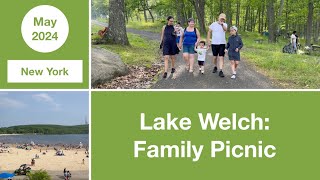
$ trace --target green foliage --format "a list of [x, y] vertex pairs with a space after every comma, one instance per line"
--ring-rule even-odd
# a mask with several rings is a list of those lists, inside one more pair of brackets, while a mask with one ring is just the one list
[[106, 17], [108, 14], [109, 2], [106, 0], [92, 0], [91, 10], [91, 14], [93, 19], [104, 17]]
[[27, 174], [27, 176], [29, 179], [30, 180], [51, 180], [51, 178], [48, 173], [47, 171], [43, 170], [37, 170], [39, 171], [34, 171], [32, 172]]
[[105, 48], [120, 55], [123, 62], [129, 65], [141, 65], [149, 67], [151, 67], [152, 63], [156, 61], [158, 57], [158, 55], [159, 43], [155, 41], [147, 40], [139, 36], [134, 34], [128, 33], [128, 36], [131, 46], [113, 45], [109, 44], [105, 45], [99, 45], [100, 47]]
[[243, 33], [242, 37], [245, 45], [245, 50], [241, 53], [244, 59], [249, 62], [263, 71], [266, 75], [275, 80], [283, 86], [287, 88], [305, 88], [320, 89], [320, 58], [316, 56], [312, 56], [300, 54], [288, 54], [282, 53], [282, 47], [288, 44], [288, 40], [281, 40], [275, 44], [268, 44], [266, 38], [264, 38], [264, 43], [258, 44], [254, 41], [258, 38], [263, 38], [256, 33]]
[[19, 126], [11, 126], [13, 127], [0, 128], [0, 134], [35, 134], [33, 133], [40, 134], [88, 134], [89, 132], [89, 126], [87, 125], [67, 126], [53, 125], [23, 125]]
[[148, 22], [131, 21], [130, 21], [127, 26], [129, 28], [141, 30], [152, 32], [159, 33], [160, 35], [162, 27], [165, 25], [165, 24], [159, 21], [155, 22], [156, 23]]

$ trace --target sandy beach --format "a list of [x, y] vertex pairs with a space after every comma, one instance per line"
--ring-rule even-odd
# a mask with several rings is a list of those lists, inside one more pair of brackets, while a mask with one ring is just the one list
[[[47, 149], [41, 147], [41, 153], [40, 152], [40, 147], [36, 148], [38, 149], [27, 150], [15, 148], [15, 145], [11, 145], [8, 152], [0, 153], [0, 172], [8, 172], [13, 173], [15, 169], [19, 168], [21, 164], [31, 165], [31, 159], [35, 157], [36, 154], [39, 155], [39, 159], [35, 159], [35, 166], [29, 166], [34, 170], [41, 170], [39, 169], [47, 170], [50, 175], [53, 179], [63, 179], [63, 172], [64, 168], [70, 171], [72, 175], [72, 179], [83, 180], [89, 180], [89, 158], [87, 158], [85, 153], [85, 149], [81, 149], [63, 150], [65, 156], [56, 156], [56, 151], [53, 149], [48, 149], [46, 155], [41, 154]], [[13, 179], [22, 179], [25, 177], [16, 177]], [[84, 164], [82, 163], [84, 158]]]

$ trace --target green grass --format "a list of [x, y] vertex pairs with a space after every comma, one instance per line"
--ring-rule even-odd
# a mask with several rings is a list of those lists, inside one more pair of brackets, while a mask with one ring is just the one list
[[151, 66], [155, 61], [159, 59], [159, 43], [156, 41], [152, 41], [142, 38], [138, 35], [128, 33], [128, 38], [131, 46], [113, 45], [114, 44], [98, 45], [98, 46], [109, 50], [115, 53], [119, 54], [124, 63], [128, 65], [140, 65], [148, 67], [152, 67]]
[[103, 30], [105, 28], [103, 27], [95, 24], [91, 24], [91, 32], [94, 34], [98, 33], [99, 30]]
[[162, 27], [166, 24], [158, 21], [154, 22], [156, 23], [149, 22], [145, 23], [147, 22], [130, 21], [127, 25], [128, 28], [136, 29], [141, 30], [147, 31], [151, 32], [160, 33], [162, 28]]
[[[288, 54], [282, 53], [283, 46], [287, 44], [288, 40], [279, 40], [279, 42], [275, 44], [269, 44], [267, 39], [256, 33], [243, 33], [242, 36], [245, 46], [242, 56], [250, 63], [253, 64], [264, 72], [268, 76], [276, 81], [286, 88], [301, 88], [320, 89], [320, 57], [300, 54]], [[263, 44], [258, 44], [253, 40], [258, 39], [262, 39], [263, 38], [264, 40]]]
[[[124, 63], [128, 65], [140, 65], [148, 67], [152, 67], [151, 66], [155, 61], [159, 59], [159, 44], [157, 41], [153, 41], [147, 40], [143, 38], [138, 35], [130, 33], [128, 33], [128, 37], [130, 44], [130, 46], [126, 46], [110, 44], [99, 45], [95, 45], [93, 46], [98, 46], [109, 50], [115, 53], [119, 54]], [[100, 37], [96, 34], [98, 31], [103, 29], [104, 28], [98, 25], [93, 24], [92, 23], [91, 28], [93, 34], [92, 39], [96, 39], [95, 38], [99, 39]]]

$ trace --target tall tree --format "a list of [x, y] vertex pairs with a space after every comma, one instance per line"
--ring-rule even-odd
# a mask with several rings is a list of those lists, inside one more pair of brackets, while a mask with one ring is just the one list
[[267, 18], [268, 26], [269, 38], [269, 42], [274, 43], [276, 42], [276, 30], [275, 15], [275, 11], [274, 6], [275, 0], [268, 0], [267, 3]]
[[240, 27], [240, 11], [241, 3], [240, 5], [241, 1], [239, 0], [237, 0], [237, 4], [236, 17], [236, 26], [239, 27]]
[[200, 28], [200, 32], [203, 34], [206, 34], [205, 17], [205, 0], [191, 0], [194, 6], [197, 16], [199, 23]]
[[311, 45], [312, 30], [313, 24], [313, 16], [314, 6], [314, 2], [313, 0], [309, 0], [308, 5], [308, 14], [306, 34], [306, 45], [309, 46]]
[[181, 24], [183, 26], [187, 25], [186, 24], [186, 19], [184, 11], [184, 4], [183, 0], [176, 0], [177, 9], [176, 7], [177, 13], [177, 19]]
[[126, 30], [125, 15], [125, 0], [110, 0], [109, 3], [109, 33], [107, 33], [107, 37], [112, 43], [124, 45], [130, 45], [128, 39]]

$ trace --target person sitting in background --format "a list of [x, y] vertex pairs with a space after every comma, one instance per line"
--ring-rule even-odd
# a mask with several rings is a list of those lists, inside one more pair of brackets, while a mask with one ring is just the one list
[[297, 51], [297, 47], [298, 37], [296, 34], [298, 32], [294, 31], [293, 30], [293, 34], [292, 34], [290, 39], [291, 41], [291, 43], [295, 52]]

